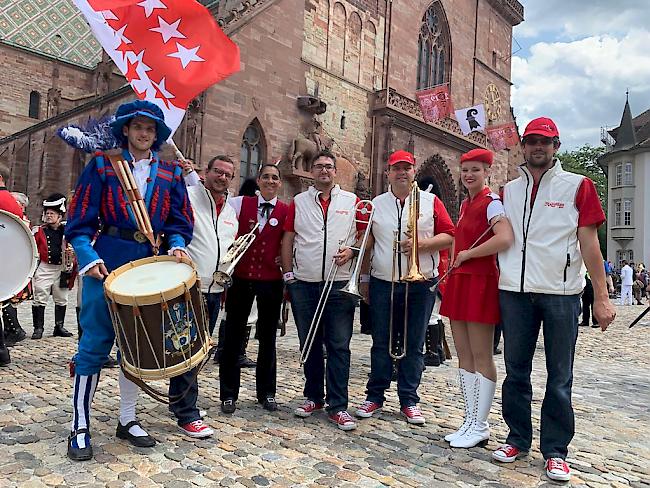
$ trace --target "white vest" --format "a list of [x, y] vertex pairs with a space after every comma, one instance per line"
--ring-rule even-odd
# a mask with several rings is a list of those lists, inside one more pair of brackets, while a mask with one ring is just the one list
[[[399, 240], [406, 240], [406, 235], [410, 201], [410, 196], [405, 200], [403, 208], [399, 199], [394, 196], [393, 192], [389, 191], [375, 197], [372, 201], [374, 208], [372, 234], [374, 238], [374, 243], [371, 267], [371, 275], [376, 278], [391, 282], [393, 270], [393, 249], [394, 231], [399, 231]], [[418, 220], [418, 235], [420, 239], [434, 237], [434, 207], [435, 195], [431, 193], [420, 190], [420, 214]], [[439, 255], [436, 251], [432, 253], [424, 252], [419, 252], [419, 262], [421, 273], [429, 279], [438, 275], [437, 271]], [[395, 270], [396, 281], [408, 272], [408, 255], [399, 252], [399, 257], [396, 261]]]
[[194, 229], [192, 239], [187, 249], [189, 255], [196, 265], [201, 281], [201, 291], [205, 293], [221, 293], [224, 289], [213, 282], [213, 275], [220, 261], [234, 241], [238, 228], [238, 220], [234, 209], [225, 200], [217, 220], [216, 206], [212, 194], [200, 183], [199, 185], [187, 187], [188, 194], [194, 211]]
[[[341, 245], [354, 245], [356, 234], [356, 226], [353, 222], [355, 215], [354, 209], [356, 204], [357, 196], [336, 186], [332, 187], [326, 220], [324, 219], [322, 208], [318, 200], [320, 192], [312, 186], [306, 191], [294, 196], [295, 214], [294, 225], [295, 235], [293, 249], [293, 272], [298, 280], [310, 282], [319, 282], [325, 280], [332, 264], [332, 257], [338, 250]], [[338, 269], [336, 281], [348, 281], [355, 260], [352, 260]]]
[[572, 295], [581, 293], [585, 285], [585, 271], [579, 247], [577, 234], [579, 213], [575, 205], [577, 192], [585, 176], [564, 171], [559, 161], [555, 159], [555, 164], [541, 178], [532, 210], [530, 208], [531, 196], [534, 180], [528, 169], [523, 165], [519, 167], [520, 177], [506, 184], [504, 190], [504, 208], [513, 228], [515, 240], [512, 246], [498, 255], [500, 272], [499, 289], [508, 291], [560, 295]]

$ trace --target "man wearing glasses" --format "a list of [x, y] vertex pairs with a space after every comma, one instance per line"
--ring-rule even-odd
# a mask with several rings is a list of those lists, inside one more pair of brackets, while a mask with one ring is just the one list
[[[234, 163], [227, 155], [217, 155], [208, 162], [203, 183], [192, 169], [191, 161], [184, 162], [188, 195], [194, 211], [194, 232], [192, 241], [186, 250], [197, 267], [201, 282], [201, 291], [207, 305], [210, 336], [213, 333], [218, 316], [223, 288], [215, 282], [214, 275], [218, 268], [220, 261], [234, 241], [238, 228], [238, 222], [236, 212], [227, 202], [229, 185], [234, 176]], [[170, 380], [170, 397], [181, 396], [187, 391], [186, 395], [180, 400], [169, 405], [178, 421], [179, 429], [189, 437], [202, 438], [212, 435], [214, 431], [201, 420], [200, 412], [197, 407], [198, 385], [195, 372], [191, 371]]]
[[564, 171], [555, 155], [560, 146], [559, 132], [552, 119], [541, 117], [529, 122], [522, 139], [525, 162], [519, 167], [520, 177], [505, 185], [502, 198], [507, 216], [513, 227], [516, 242], [507, 250], [499, 253], [500, 276], [499, 293], [505, 347], [504, 354], [507, 375], [502, 388], [503, 417], [510, 430], [505, 444], [493, 453], [493, 459], [502, 462], [512, 462], [529, 450], [532, 442], [531, 402], [532, 390], [530, 379], [532, 363], [540, 327], [543, 327], [547, 374], [546, 390], [541, 410], [541, 451], [546, 461], [546, 475], [552, 480], [565, 481], [570, 480], [570, 469], [565, 459], [575, 428], [571, 401], [572, 373], [580, 310], [580, 298], [584, 285], [583, 261], [592, 279], [595, 297], [592, 313], [604, 332], [615, 317], [615, 311], [609, 300], [597, 231], [605, 219], [594, 184], [588, 177]]
[[[282, 247], [283, 277], [289, 292], [302, 351], [307, 347], [306, 342], [316, 309], [332, 266], [338, 267], [336, 277], [332, 284], [314, 340], [303, 367], [305, 376], [304, 403], [294, 410], [295, 416], [306, 417], [324, 408], [326, 401], [329, 420], [345, 431], [356, 429], [356, 423], [348, 412], [348, 386], [350, 363], [350, 344], [356, 300], [348, 294], [338, 291], [347, 284], [351, 274], [353, 252], [348, 246], [355, 243], [357, 231], [366, 228], [362, 221], [353, 225], [356, 215], [355, 208], [360, 199], [355, 194], [341, 189], [335, 182], [336, 172], [336, 157], [328, 151], [322, 151], [314, 157], [311, 169], [314, 184], [303, 192], [295, 196], [289, 207]], [[327, 366], [323, 356], [323, 344], [327, 351]]]

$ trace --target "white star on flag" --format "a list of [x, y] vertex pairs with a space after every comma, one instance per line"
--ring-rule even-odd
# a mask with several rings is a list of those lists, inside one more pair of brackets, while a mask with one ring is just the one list
[[148, 19], [155, 9], [167, 9], [167, 6], [160, 0], [144, 0], [137, 4], [138, 5], [145, 9], [145, 15]]
[[151, 71], [151, 68], [143, 62], [143, 57], [145, 53], [145, 51], [143, 48], [138, 54], [133, 56], [133, 59], [138, 62], [138, 69], [142, 70], [143, 74], [144, 73]]
[[155, 97], [161, 99], [169, 109], [168, 101], [176, 97], [166, 89], [165, 84], [166, 80], [164, 76], [159, 83], [155, 83], [152, 79], [151, 82], [155, 89], [157, 94], [162, 95]]
[[184, 46], [177, 42], [176, 44], [177, 48], [177, 52], [171, 53], [166, 56], [170, 57], [179, 58], [184, 70], [190, 62], [194, 61], [199, 62], [206, 61], [195, 53], [201, 48], [200, 46], [190, 49], [185, 48]]
[[158, 15], [159, 27], [149, 29], [150, 31], [157, 32], [161, 34], [163, 39], [163, 42], [166, 43], [172, 38], [179, 38], [184, 39], [187, 37], [181, 33], [178, 29], [181, 20], [180, 18], [172, 24], [168, 23]]
[[104, 10], [106, 11], [102, 11], [101, 14], [105, 20], [118, 20], [118, 17], [110, 10]]
[[121, 29], [115, 31], [115, 36], [126, 44], [131, 44], [132, 41], [125, 37], [124, 32], [128, 25], [124, 25]]

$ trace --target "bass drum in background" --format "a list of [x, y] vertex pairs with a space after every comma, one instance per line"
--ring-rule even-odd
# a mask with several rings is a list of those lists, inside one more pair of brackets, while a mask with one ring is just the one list
[[25, 223], [18, 217], [8, 212], [0, 210], [0, 303], [10, 299], [24, 290], [33, 276], [38, 263], [38, 253], [34, 237]]

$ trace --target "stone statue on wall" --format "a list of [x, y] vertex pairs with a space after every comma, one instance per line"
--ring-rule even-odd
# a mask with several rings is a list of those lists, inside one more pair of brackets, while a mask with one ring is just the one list
[[329, 136], [325, 135], [320, 121], [314, 117], [302, 126], [301, 135], [293, 140], [289, 155], [292, 167], [294, 170], [310, 172], [309, 164], [312, 158], [320, 151], [324, 149], [331, 149], [333, 141]]
[[48, 88], [47, 97], [47, 118], [49, 118], [59, 114], [60, 112], [61, 93], [61, 89], [56, 87]]

